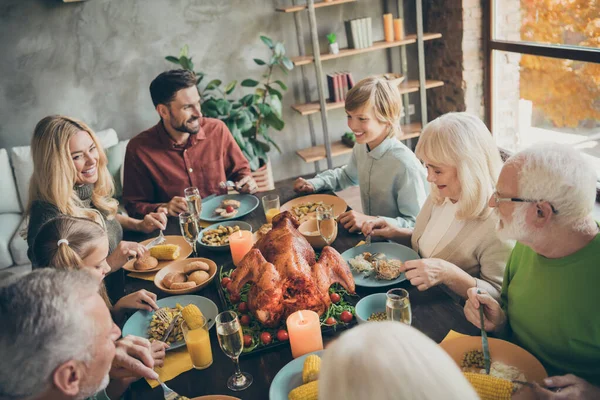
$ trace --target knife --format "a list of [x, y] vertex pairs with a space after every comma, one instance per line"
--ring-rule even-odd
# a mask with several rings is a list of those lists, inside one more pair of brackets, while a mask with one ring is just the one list
[[145, 248], [149, 250], [164, 241], [164, 237], [163, 235], [159, 235], [154, 239], [152, 241], [145, 245]]
[[[481, 331], [482, 339], [482, 343], [484, 359], [484, 363], [486, 374], [490, 374], [490, 358], [488, 341], [487, 334], [484, 328], [484, 317], [483, 306], [481, 303], [479, 309], [480, 317]], [[482, 294], [478, 289], [477, 294]]]
[[181, 314], [182, 313], [178, 313], [178, 314], [174, 316], [165, 333], [161, 339], [162, 342], [166, 342], [167, 339], [172, 332], [175, 326], [177, 320], [180, 318]]

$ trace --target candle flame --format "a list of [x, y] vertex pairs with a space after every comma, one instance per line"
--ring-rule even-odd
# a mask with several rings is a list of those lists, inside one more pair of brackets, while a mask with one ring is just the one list
[[299, 322], [300, 324], [304, 324], [305, 322], [303, 315], [301, 311], [298, 311], [300, 321]]
[[242, 231], [240, 230], [239, 229], [238, 234], [239, 238], [242, 238]]

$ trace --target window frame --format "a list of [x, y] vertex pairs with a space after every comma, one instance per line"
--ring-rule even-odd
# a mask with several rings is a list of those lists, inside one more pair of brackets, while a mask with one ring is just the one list
[[[483, 16], [482, 20], [484, 64], [484, 86], [485, 122], [493, 136], [493, 92], [494, 88], [493, 77], [493, 55], [494, 51], [500, 51], [571, 60], [596, 63], [600, 63], [600, 48], [567, 45], [545, 44], [534, 42], [500, 40], [494, 39], [495, 13], [495, 8], [496, 2], [501, 0], [482, 0]], [[502, 154], [504, 159], [512, 155], [512, 152], [503, 148], [499, 148]], [[597, 187], [597, 193], [596, 200], [600, 203], [600, 180]]]

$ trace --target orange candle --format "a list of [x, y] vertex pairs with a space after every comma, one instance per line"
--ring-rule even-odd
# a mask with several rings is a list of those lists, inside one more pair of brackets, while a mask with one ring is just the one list
[[394, 37], [396, 41], [399, 41], [404, 39], [404, 33], [403, 20], [401, 19], [394, 19], [393, 21], [394, 33]]
[[241, 230], [231, 234], [229, 237], [229, 241], [231, 253], [234, 265], [237, 267], [244, 257], [250, 250], [253, 246], [253, 241], [252, 232], [243, 230]]
[[307, 310], [302, 310], [294, 313], [289, 316], [286, 321], [290, 344], [293, 357], [295, 358], [311, 352], [323, 349], [323, 344], [319, 318], [318, 314], [313, 311]]
[[393, 19], [392, 13], [388, 13], [383, 15], [384, 29], [384, 37], [386, 42], [393, 42], [394, 40]]

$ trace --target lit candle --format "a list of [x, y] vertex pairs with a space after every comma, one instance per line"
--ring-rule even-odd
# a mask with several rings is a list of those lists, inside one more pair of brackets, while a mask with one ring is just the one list
[[383, 15], [384, 29], [384, 37], [386, 42], [393, 42], [394, 40], [393, 19], [392, 13], [388, 13]]
[[404, 39], [404, 33], [403, 20], [401, 19], [395, 19], [393, 20], [394, 32], [394, 37], [396, 41], [399, 41]]
[[253, 241], [252, 232], [243, 230], [238, 231], [233, 233], [229, 236], [229, 241], [231, 253], [234, 265], [237, 267], [244, 257], [250, 250], [253, 246]]
[[311, 352], [323, 349], [323, 344], [319, 318], [318, 314], [313, 311], [307, 310], [302, 310], [294, 313], [289, 316], [286, 323], [293, 357], [295, 358]]

